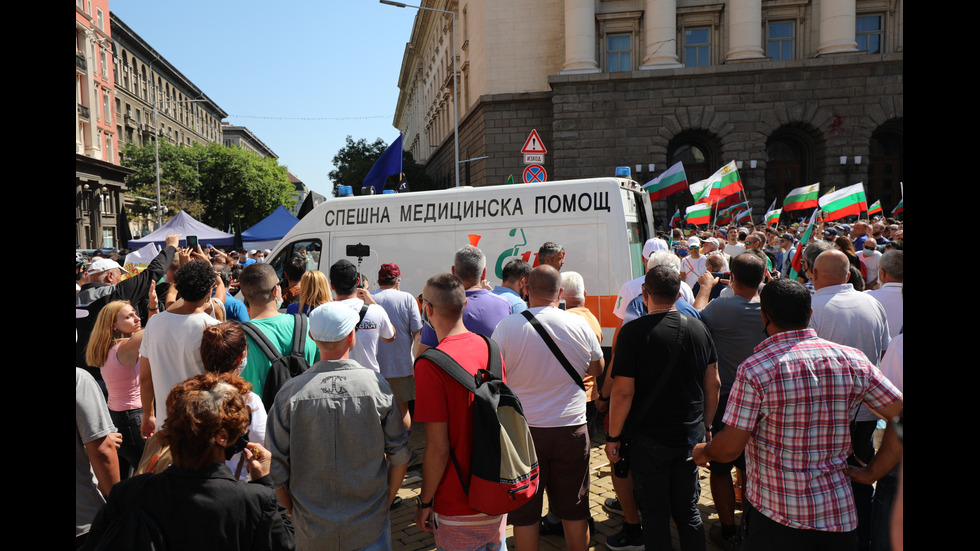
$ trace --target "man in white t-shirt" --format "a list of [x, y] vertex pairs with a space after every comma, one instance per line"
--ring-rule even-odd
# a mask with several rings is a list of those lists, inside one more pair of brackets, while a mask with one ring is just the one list
[[685, 282], [692, 288], [696, 284], [699, 277], [707, 270], [706, 265], [706, 257], [701, 254], [701, 242], [698, 237], [693, 236], [688, 239], [687, 246], [688, 244], [689, 255], [681, 259], [681, 275]]
[[364, 313], [356, 328], [357, 336], [354, 347], [350, 353], [350, 358], [367, 368], [380, 372], [377, 354], [379, 341], [390, 343], [395, 340], [395, 329], [383, 307], [378, 305], [367, 290], [358, 288], [360, 281], [356, 267], [349, 261], [343, 258], [330, 267], [330, 282], [339, 302], [346, 305], [360, 315], [363, 309]]
[[587, 373], [596, 377], [602, 372], [603, 356], [597, 337], [583, 317], [556, 308], [561, 300], [561, 275], [552, 266], [540, 265], [531, 272], [528, 282], [529, 309], [521, 314], [513, 314], [500, 321], [491, 337], [499, 344], [507, 370], [507, 385], [519, 396], [537, 450], [541, 474], [538, 493], [532, 501], [510, 513], [508, 519], [514, 526], [514, 537], [517, 550], [538, 547], [543, 491], [548, 490], [550, 511], [561, 517], [568, 548], [574, 551], [586, 550], [589, 540], [589, 439], [586, 423], [586, 396], [584, 388], [571, 375], [524, 315], [529, 311], [552, 338], [580, 380]]
[[141, 362], [140, 385], [143, 412], [141, 426], [142, 435], [147, 438], [162, 426], [166, 418], [166, 398], [174, 385], [204, 372], [200, 350], [203, 328], [221, 323], [204, 312], [216, 283], [216, 275], [210, 263], [202, 260], [195, 260], [184, 264], [176, 271], [174, 284], [181, 298], [170, 308], [151, 317], [146, 326], [140, 348]]

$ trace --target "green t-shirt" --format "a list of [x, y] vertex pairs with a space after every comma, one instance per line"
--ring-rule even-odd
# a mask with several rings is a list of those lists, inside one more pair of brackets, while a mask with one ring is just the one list
[[[282, 355], [288, 355], [291, 351], [294, 327], [294, 320], [293, 315], [282, 314], [269, 318], [250, 320], [272, 343], [277, 344]], [[264, 386], [271, 364], [269, 360], [251, 338], [247, 336], [248, 348], [246, 366], [241, 375], [246, 381], [252, 384], [253, 390], [259, 397], [263, 396]], [[314, 341], [307, 334], [306, 338], [305, 357], [310, 366], [319, 361], [320, 357], [319, 351]]]

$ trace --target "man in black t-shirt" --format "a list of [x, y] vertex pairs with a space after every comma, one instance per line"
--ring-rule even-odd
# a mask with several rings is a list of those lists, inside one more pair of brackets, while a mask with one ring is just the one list
[[[670, 526], [660, 521], [671, 515], [675, 522], [683, 551], [706, 549], [704, 531], [697, 505], [700, 492], [697, 466], [688, 460], [693, 446], [703, 440], [706, 425], [710, 423], [717, 405], [720, 382], [716, 364], [716, 354], [709, 332], [700, 321], [688, 318], [678, 349], [678, 334], [682, 316], [672, 307], [679, 294], [680, 273], [665, 266], [657, 266], [647, 272], [642, 290], [648, 314], [625, 325], [620, 332], [616, 347], [606, 452], [611, 463], [620, 462], [624, 429], [628, 437], [629, 457], [641, 515], [644, 520], [643, 537], [647, 549], [670, 548]], [[647, 399], [657, 386], [662, 386], [650, 404]]]

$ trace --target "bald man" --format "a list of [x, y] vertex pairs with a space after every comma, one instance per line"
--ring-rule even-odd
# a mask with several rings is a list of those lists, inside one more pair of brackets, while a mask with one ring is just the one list
[[[597, 376], [602, 372], [603, 358], [598, 339], [584, 318], [558, 308], [562, 295], [561, 276], [555, 268], [545, 264], [534, 268], [528, 278], [529, 310], [506, 317], [497, 325], [492, 337], [499, 345], [507, 371], [507, 384], [520, 398], [537, 452], [541, 472], [538, 492], [533, 500], [508, 515], [508, 521], [514, 525], [514, 540], [517, 551], [537, 551], [540, 540], [539, 532], [543, 493], [547, 488], [550, 511], [561, 517], [568, 550], [585, 551], [589, 546], [589, 456], [590, 444], [586, 422], [586, 395], [582, 379], [586, 374]], [[531, 322], [532, 317], [556, 344], [557, 352], [553, 353]], [[562, 365], [559, 354], [564, 357], [571, 372]]]
[[[885, 310], [881, 303], [868, 294], [857, 291], [848, 282], [849, 260], [845, 254], [833, 248], [817, 255], [812, 269], [815, 292], [812, 298], [812, 312], [810, 324], [820, 338], [861, 350], [872, 364], [878, 365], [889, 342], [889, 329]], [[878, 418], [863, 405], [851, 425], [851, 436], [854, 454], [849, 460], [850, 464], [869, 463], [874, 456], [873, 435]], [[858, 516], [858, 539], [862, 544], [870, 540], [870, 520], [873, 489], [870, 485], [856, 483], [852, 483]]]

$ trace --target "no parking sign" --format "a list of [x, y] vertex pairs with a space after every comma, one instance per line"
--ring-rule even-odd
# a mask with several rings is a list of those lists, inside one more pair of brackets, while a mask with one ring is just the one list
[[524, 183], [539, 183], [547, 181], [547, 174], [544, 168], [541, 165], [533, 164], [526, 167], [523, 172], [523, 179]]

